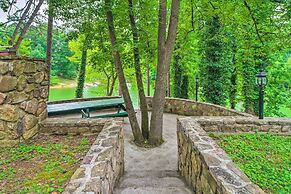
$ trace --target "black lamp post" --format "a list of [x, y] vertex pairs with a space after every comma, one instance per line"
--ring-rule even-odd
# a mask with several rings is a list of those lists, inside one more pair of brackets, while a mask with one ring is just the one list
[[198, 100], [198, 92], [199, 82], [199, 78], [197, 74], [196, 79], [196, 103]]
[[262, 68], [261, 68], [259, 73], [257, 74], [256, 75], [256, 83], [259, 89], [259, 119], [263, 119], [264, 115], [263, 117], [264, 105], [264, 89], [267, 84], [267, 76], [263, 70]]

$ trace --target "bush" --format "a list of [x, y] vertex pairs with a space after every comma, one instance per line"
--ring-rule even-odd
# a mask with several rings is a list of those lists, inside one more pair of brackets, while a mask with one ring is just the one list
[[50, 85], [53, 86], [58, 85], [60, 81], [58, 77], [59, 76], [51, 76], [50, 81]]

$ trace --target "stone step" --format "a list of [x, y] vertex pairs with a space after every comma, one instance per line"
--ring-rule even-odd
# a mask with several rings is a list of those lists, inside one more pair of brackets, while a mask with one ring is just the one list
[[119, 185], [119, 188], [123, 188], [132, 187], [136, 188], [143, 187], [153, 187], [157, 188], [172, 187], [186, 187], [185, 183], [180, 179], [176, 177], [168, 177], [158, 178], [146, 177], [142, 178], [128, 177], [123, 177]]
[[142, 177], [140, 178], [147, 177], [157, 178], [170, 177], [175, 177], [180, 178], [180, 176], [178, 172], [177, 171], [169, 170], [160, 170], [162, 171], [156, 170], [136, 170], [132, 171], [126, 171], [123, 176], [124, 177], [135, 177], [137, 178]]
[[126, 171], [120, 181], [119, 184], [115, 190], [114, 194], [169, 194], [173, 193], [178, 194], [188, 194], [192, 193], [185, 183], [183, 181], [177, 171], [165, 170], [161, 171], [145, 170], [140, 171]]
[[162, 188], [150, 187], [139, 187], [137, 188], [131, 187], [128, 188], [120, 189], [119, 188], [114, 191], [114, 194], [192, 194], [192, 193], [188, 188], [182, 187], [166, 187]]

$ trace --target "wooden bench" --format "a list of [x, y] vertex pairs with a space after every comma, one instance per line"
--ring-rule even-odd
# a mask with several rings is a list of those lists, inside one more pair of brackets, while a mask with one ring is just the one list
[[[84, 118], [98, 118], [119, 117], [125, 117], [129, 116], [124, 105], [124, 101], [123, 98], [117, 98], [115, 99], [106, 99], [90, 101], [76, 102], [67, 103], [59, 104], [54, 104], [48, 105], [48, 115], [51, 116], [76, 113], [81, 113], [83, 119]], [[95, 110], [99, 110], [110, 109], [112, 108], [116, 108], [118, 109], [117, 113], [115, 113], [100, 115], [91, 117], [90, 112]], [[122, 112], [120, 111], [123, 110]]]

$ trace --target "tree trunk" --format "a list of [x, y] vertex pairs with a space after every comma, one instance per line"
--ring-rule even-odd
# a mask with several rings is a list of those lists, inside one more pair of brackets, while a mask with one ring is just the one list
[[111, 5], [111, 0], [105, 0], [106, 15], [108, 27], [109, 36], [111, 43], [112, 48], [112, 52], [114, 59], [115, 66], [119, 81], [120, 86], [122, 90], [123, 96], [129, 117], [129, 119], [131, 126], [134, 138], [135, 143], [143, 143], [143, 139], [144, 140], [137, 121], [136, 115], [127, 86], [126, 81], [124, 74], [119, 52], [117, 49], [116, 37], [115, 33], [113, 17]]
[[151, 82], [150, 77], [150, 65], [148, 62], [147, 67], [147, 96], [150, 96], [150, 86], [151, 88], [150, 84], [150, 80]]
[[[48, 20], [47, 37], [47, 41], [46, 58], [46, 63], [48, 66], [48, 72], [49, 80], [50, 80], [51, 75], [51, 67], [52, 51], [52, 44], [53, 28], [53, 7], [50, 2], [48, 2], [49, 6], [48, 4], [49, 9], [48, 14]], [[49, 83], [48, 93], [50, 90], [50, 81]]]
[[109, 92], [109, 96], [112, 96], [113, 94], [113, 92], [115, 84], [117, 77], [117, 75], [114, 75], [112, 81]]
[[168, 83], [167, 92], [168, 90], [168, 95], [166, 96], [171, 97], [171, 78], [170, 80], [171, 75], [170, 77], [171, 72], [169, 69], [168, 76], [168, 80], [167, 78]]
[[128, 0], [129, 10], [129, 17], [132, 30], [133, 40], [133, 50], [135, 67], [135, 71], [137, 83], [139, 98], [140, 102], [141, 118], [141, 124], [142, 134], [144, 138], [144, 139], [148, 139], [149, 135], [149, 125], [148, 110], [145, 96], [142, 78], [142, 74], [140, 66], [140, 55], [138, 45], [138, 38], [139, 40], [138, 33], [138, 28], [137, 30], [133, 9], [133, 5], [132, 0]]
[[166, 37], [167, 26], [166, 22], [167, 10], [167, 0], [159, 0], [159, 16], [158, 39], [158, 58], [157, 77], [155, 86], [155, 90], [153, 98], [152, 107], [153, 107], [152, 111], [150, 127], [150, 131], [149, 140], [150, 144], [156, 145], [162, 143], [163, 119], [163, 111], [165, 102], [166, 90], [166, 81], [168, 76], [170, 65], [170, 61], [174, 47], [177, 31], [179, 11], [180, 9], [180, 0], [172, 0], [172, 4], [171, 11], [170, 21], [168, 33], [168, 37]]
[[147, 69], [147, 96], [150, 96], [151, 94], [150, 90], [151, 86], [150, 84], [151, 84], [150, 72], [151, 70], [150, 66], [150, 62], [149, 58], [151, 57], [150, 46], [150, 42], [149, 44], [148, 36], [146, 40], [147, 42], [147, 51], [148, 57], [146, 57]]
[[106, 95], [109, 96], [110, 96], [109, 93], [110, 88], [109, 90], [110, 87], [110, 77], [107, 77], [107, 82], [106, 91]]
[[87, 40], [85, 40], [83, 44], [82, 52], [82, 56], [81, 65], [79, 70], [79, 74], [78, 79], [76, 93], [76, 98], [81, 98], [83, 97], [83, 93], [85, 80], [86, 69], [87, 53]]
[[17, 38], [17, 42], [13, 46], [14, 49], [18, 50], [21, 43], [24, 38], [25, 35], [33, 21], [37, 14], [44, 1], [45, 0], [39, 0], [39, 2], [29, 19], [28, 21], [23, 28], [18, 39]]
[[30, 9], [33, 2], [33, 0], [29, 0], [25, 9], [20, 19], [17, 24], [15, 29], [8, 44], [11, 45], [13, 45], [18, 32], [23, 22], [27, 16], [28, 13]]

